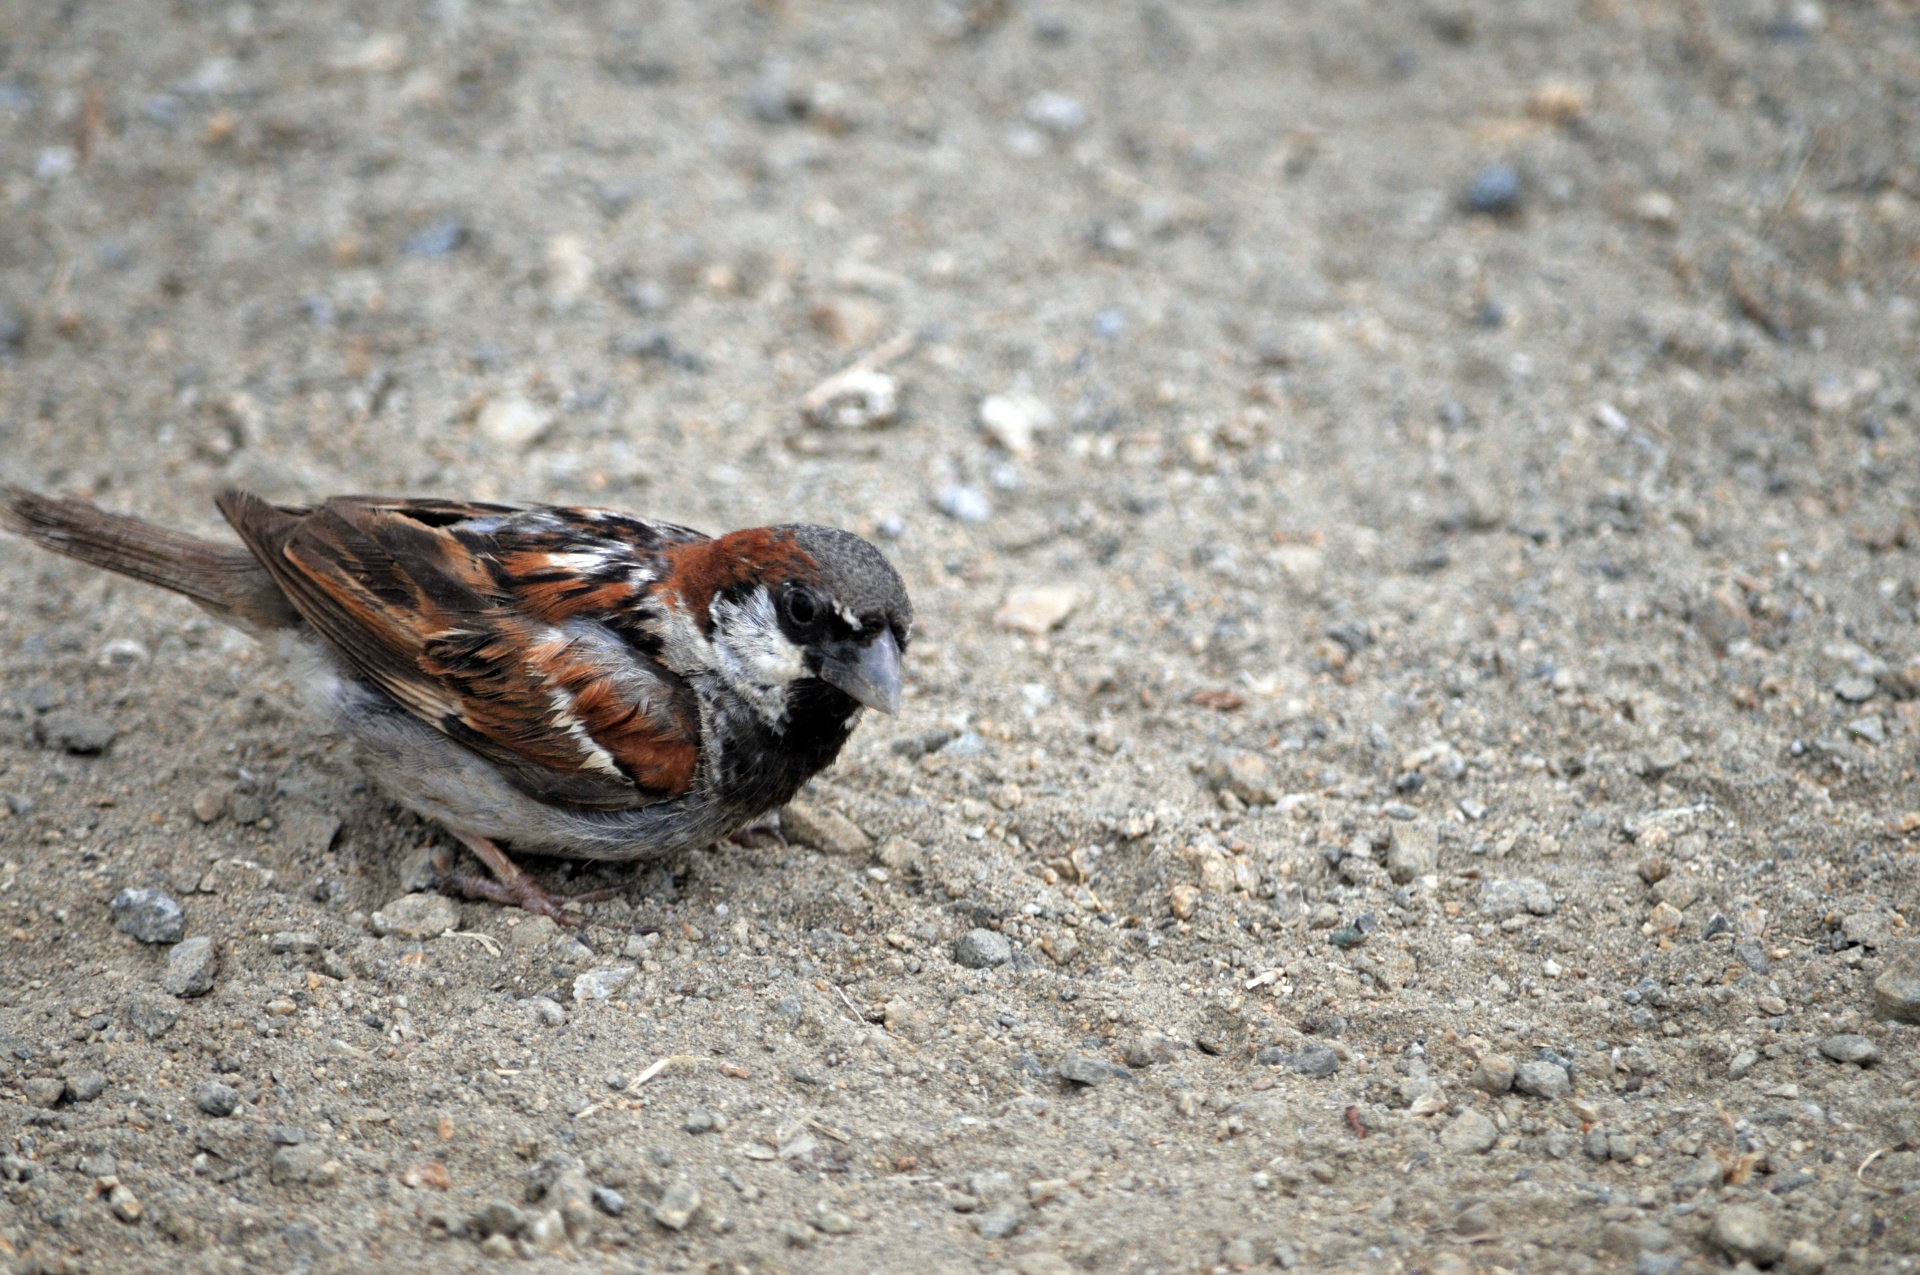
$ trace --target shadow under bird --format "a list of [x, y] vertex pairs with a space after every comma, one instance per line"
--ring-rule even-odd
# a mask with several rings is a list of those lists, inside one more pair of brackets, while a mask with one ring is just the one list
[[308, 506], [277, 506], [244, 491], [223, 492], [215, 501], [245, 547], [219, 544], [71, 500], [0, 487], [0, 525], [49, 550], [185, 595], [222, 620], [273, 644], [295, 665], [327, 725], [353, 740], [370, 777], [403, 805], [452, 831], [494, 874], [452, 878], [462, 891], [564, 920], [559, 906], [501, 848], [594, 860], [636, 860], [703, 846], [732, 835], [783, 804], [839, 753], [865, 708], [897, 712], [913, 610], [901, 578], [875, 546], [847, 531], [809, 524], [754, 528], [716, 536], [603, 509], [347, 496]]

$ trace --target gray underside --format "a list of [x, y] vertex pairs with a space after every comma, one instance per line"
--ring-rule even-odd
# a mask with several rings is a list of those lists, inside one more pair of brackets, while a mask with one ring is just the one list
[[456, 831], [488, 838], [518, 850], [597, 860], [639, 860], [712, 844], [739, 829], [761, 813], [711, 799], [698, 787], [684, 798], [629, 810], [607, 811], [568, 809], [539, 801], [509, 784], [493, 766], [398, 707], [382, 693], [336, 667], [324, 668], [316, 680], [322, 707], [334, 728], [356, 742], [362, 764], [370, 778], [403, 806]]

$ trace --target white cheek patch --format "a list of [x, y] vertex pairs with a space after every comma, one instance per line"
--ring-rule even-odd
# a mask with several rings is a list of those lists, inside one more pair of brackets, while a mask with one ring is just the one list
[[862, 632], [862, 625], [858, 617], [842, 603], [835, 603], [835, 613], [856, 633]]
[[784, 717], [786, 689], [790, 683], [807, 675], [803, 651], [782, 633], [770, 595], [758, 590], [741, 601], [717, 601], [712, 605], [713, 649], [719, 673], [734, 689], [748, 698], [767, 720], [777, 721]]

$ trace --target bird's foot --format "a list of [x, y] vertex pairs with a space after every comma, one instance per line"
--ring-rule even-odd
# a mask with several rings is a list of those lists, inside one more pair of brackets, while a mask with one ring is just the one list
[[529, 913], [548, 917], [563, 927], [577, 928], [585, 924], [583, 916], [564, 910], [567, 903], [582, 904], [602, 901], [619, 896], [622, 887], [605, 887], [570, 895], [554, 895], [544, 889], [502, 851], [497, 844], [486, 838], [456, 833], [458, 837], [493, 873], [492, 879], [465, 874], [453, 874], [447, 878], [447, 884], [469, 898], [483, 899], [520, 908]]

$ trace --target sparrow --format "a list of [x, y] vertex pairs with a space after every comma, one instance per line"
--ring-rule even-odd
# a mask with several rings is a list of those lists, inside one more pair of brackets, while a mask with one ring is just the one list
[[502, 848], [560, 857], [620, 861], [662, 856], [726, 839], [782, 805], [837, 756], [865, 710], [898, 711], [913, 611], [902, 579], [880, 551], [856, 534], [822, 525], [777, 525], [717, 535], [604, 509], [359, 496], [285, 507], [236, 489], [214, 499], [241, 544], [213, 543], [70, 499], [0, 486], [0, 526], [52, 551], [182, 594], [218, 618], [280, 649], [325, 725], [352, 740], [369, 776], [401, 805], [445, 827], [493, 873], [453, 878], [461, 891], [567, 921], [561, 907]]

